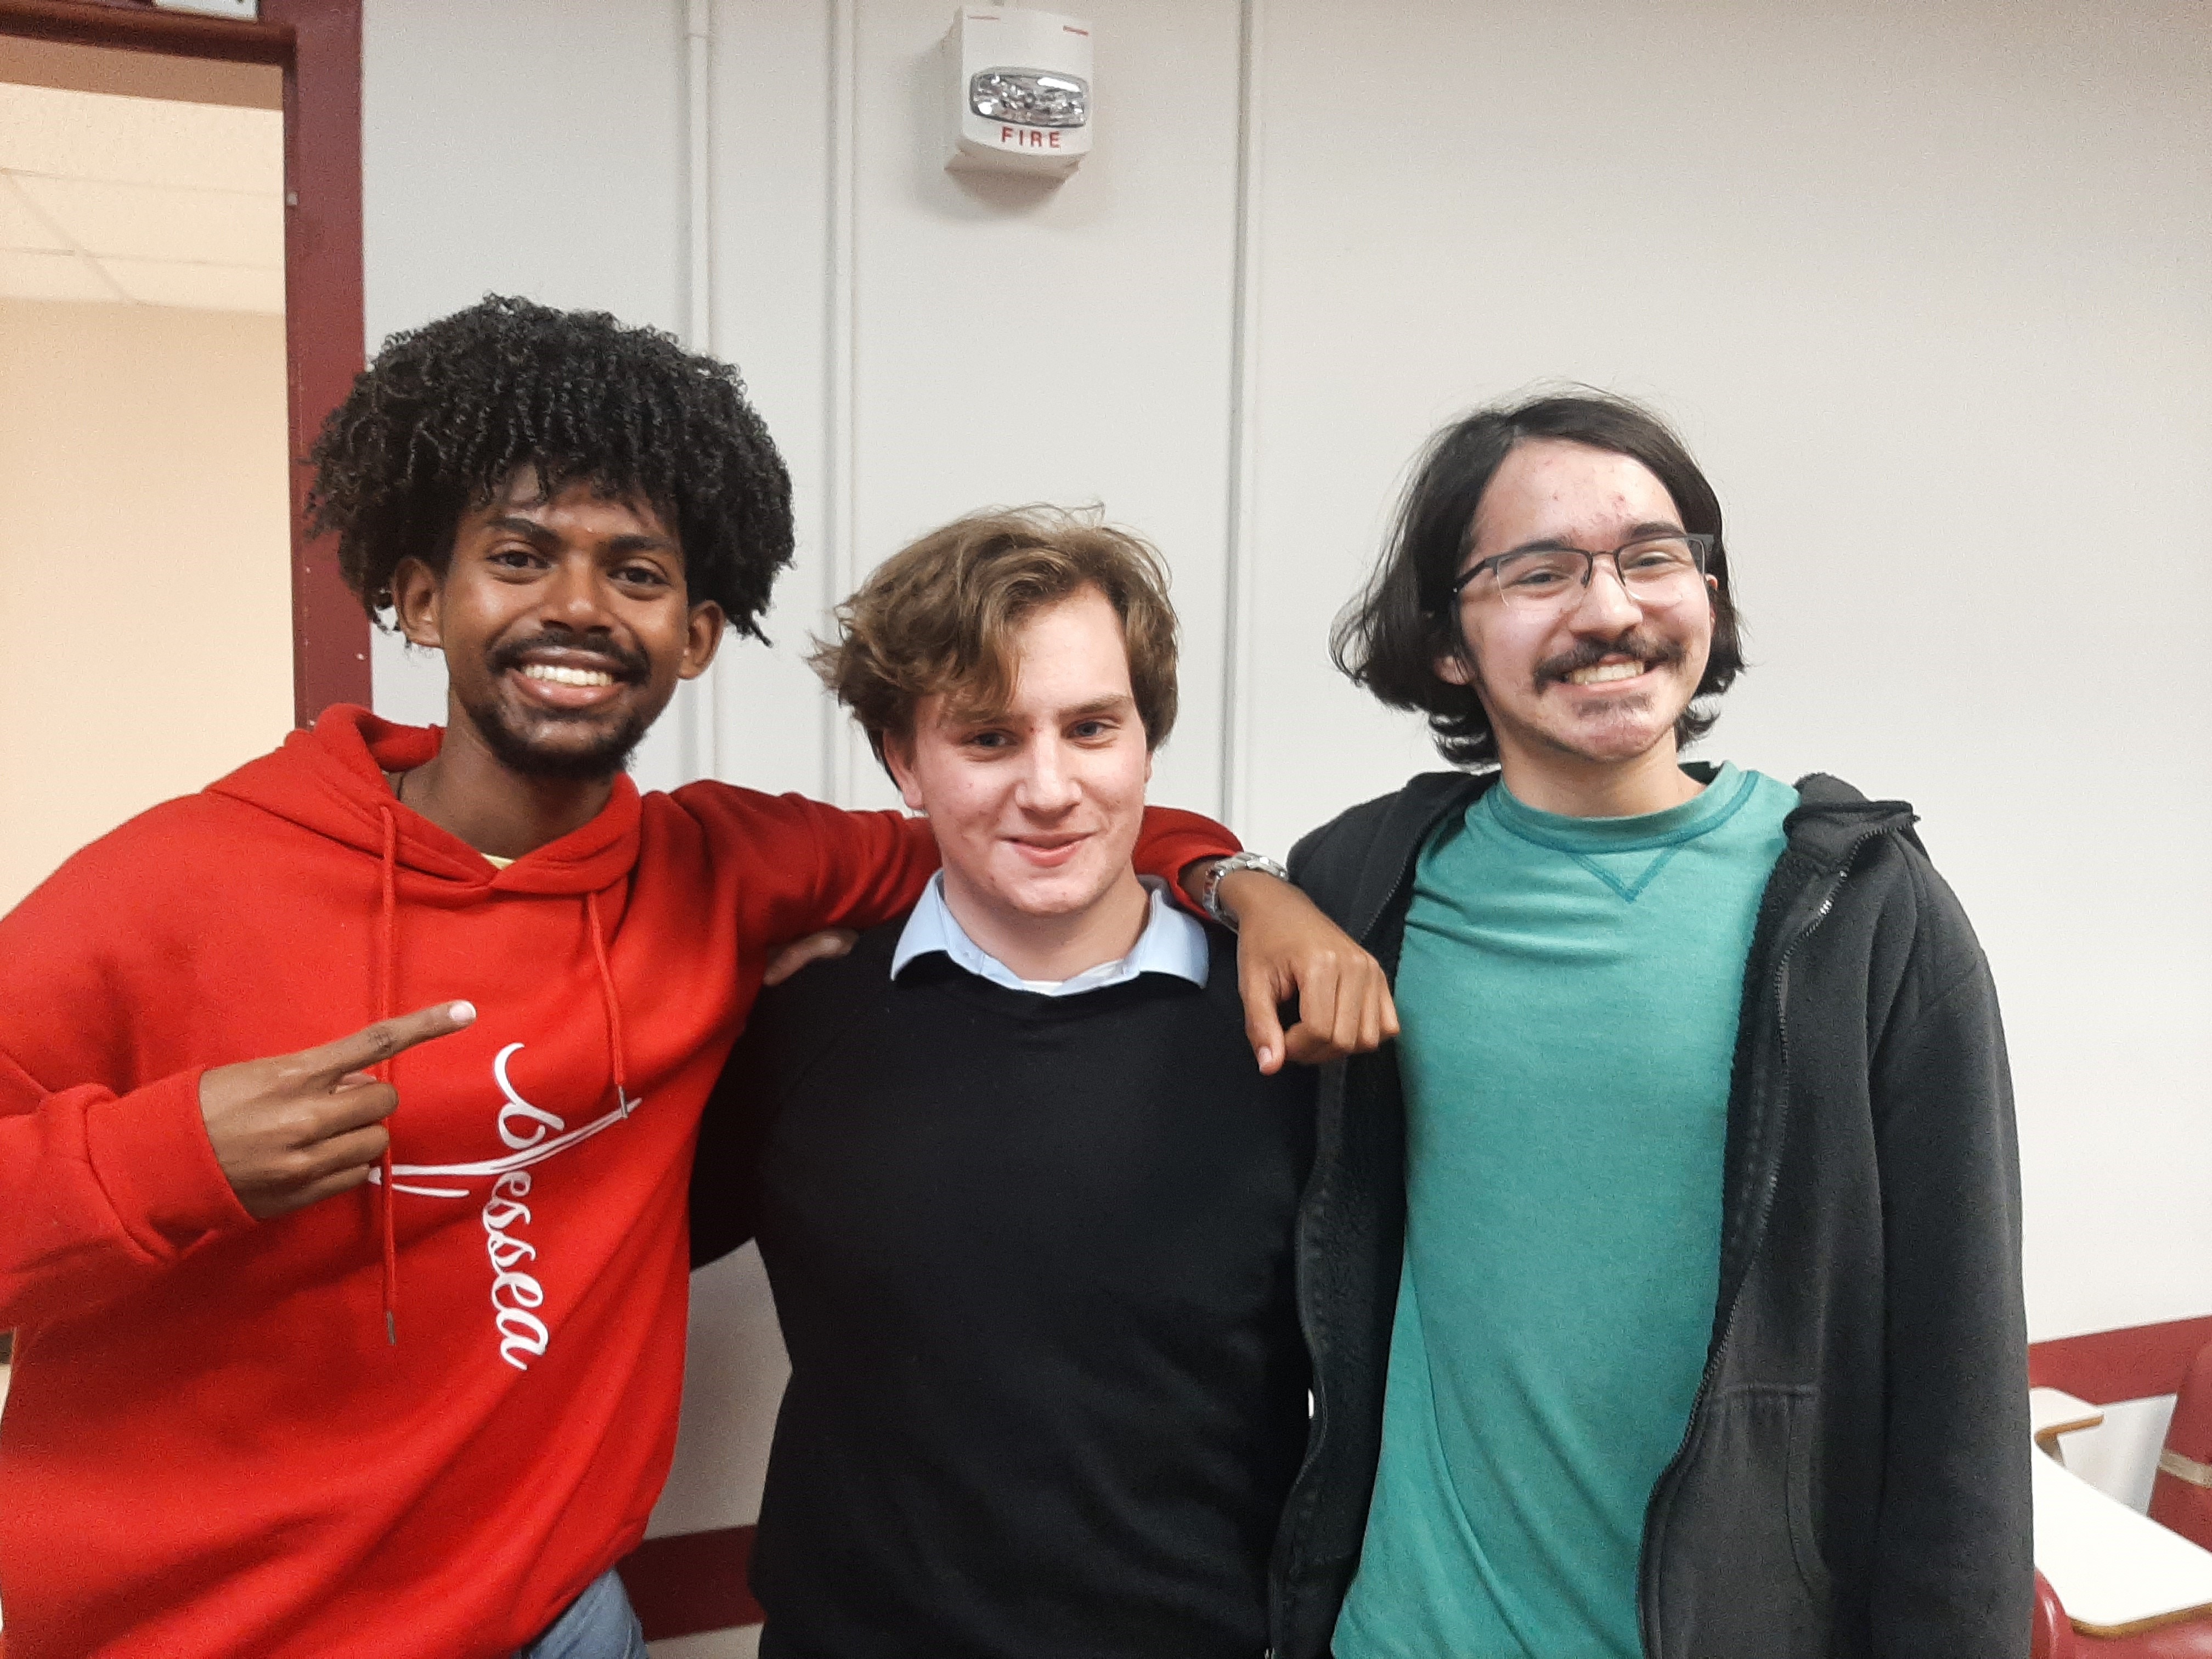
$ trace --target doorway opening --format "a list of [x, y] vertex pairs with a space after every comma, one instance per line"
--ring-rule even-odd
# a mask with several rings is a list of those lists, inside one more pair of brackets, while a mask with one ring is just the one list
[[304, 536], [302, 457], [362, 364], [358, 0], [263, 0], [258, 21], [212, 18], [118, 0], [0, 0], [0, 607], [15, 645], [0, 658], [0, 763], [11, 779], [0, 829], [0, 911], [10, 907], [72, 850], [154, 802], [205, 784], [338, 701], [368, 701], [368, 622], [337, 577], [333, 551]]

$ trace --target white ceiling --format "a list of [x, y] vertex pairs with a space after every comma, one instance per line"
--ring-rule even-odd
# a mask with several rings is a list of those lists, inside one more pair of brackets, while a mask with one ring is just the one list
[[281, 112], [0, 82], [0, 297], [129, 303], [281, 314], [283, 307], [282, 115]]

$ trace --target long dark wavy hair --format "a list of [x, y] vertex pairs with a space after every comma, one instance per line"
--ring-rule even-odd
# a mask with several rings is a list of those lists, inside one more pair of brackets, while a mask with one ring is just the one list
[[390, 338], [324, 426], [311, 458], [317, 472], [308, 501], [315, 529], [337, 534], [341, 574], [374, 621], [391, 608], [392, 574], [408, 556], [443, 573], [462, 514], [491, 500], [517, 468], [533, 467], [546, 496], [580, 482], [608, 497], [648, 503], [679, 538], [690, 600], [718, 602], [732, 628], [757, 637], [775, 579], [792, 560], [793, 537], [789, 477], [779, 453], [730, 364], [687, 352], [673, 337], [653, 328], [626, 326], [605, 313], [560, 311], [523, 299], [494, 295], [467, 309]]
[[1716, 494], [1676, 434], [1655, 414], [1626, 399], [1593, 391], [1550, 394], [1478, 410], [1443, 428], [1428, 442], [1399, 504], [1382, 560], [1361, 592], [1340, 614], [1331, 633], [1331, 656], [1340, 671], [1389, 707], [1424, 713], [1440, 752], [1455, 766], [1482, 766], [1497, 761], [1496, 738], [1476, 690], [1438, 676], [1438, 659], [1467, 652], [1449, 588], [1468, 550], [1477, 508], [1497, 469], [1516, 445], [1530, 439], [1558, 439], [1629, 456], [1648, 468], [1667, 489], [1687, 532], [1713, 538], [1707, 573], [1717, 579], [1711, 646], [1704, 673], [1674, 731], [1679, 746], [1705, 734], [1718, 718], [1712, 703], [1743, 671], [1741, 621], [1731, 595], [1721, 508]]

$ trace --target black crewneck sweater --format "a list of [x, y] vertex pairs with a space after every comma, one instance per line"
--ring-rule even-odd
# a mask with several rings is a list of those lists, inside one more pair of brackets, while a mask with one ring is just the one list
[[1102, 991], [1054, 999], [990, 984], [930, 955], [890, 981], [897, 922], [763, 997], [708, 1110], [691, 1188], [695, 1261], [711, 1260], [757, 1233], [793, 1367], [775, 1435], [752, 1568], [766, 1616], [763, 1659], [880, 1659], [922, 1654], [1014, 1659], [1253, 1659], [1267, 1646], [1268, 1564], [1279, 1516], [1305, 1444], [1307, 1368], [1292, 1297], [1291, 1230], [1313, 1145], [1311, 1073], [1260, 1077], [1243, 1035], [1231, 939], [1214, 929], [1207, 987], [1153, 973]]

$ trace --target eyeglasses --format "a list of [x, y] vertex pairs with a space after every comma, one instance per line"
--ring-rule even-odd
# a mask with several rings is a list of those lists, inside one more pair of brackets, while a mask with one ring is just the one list
[[1556, 613], [1577, 605], [1591, 583], [1598, 559], [1612, 558], [1618, 579], [1628, 597], [1641, 605], [1656, 609], [1680, 602], [1701, 586], [1715, 538], [1705, 534], [1679, 532], [1639, 538], [1614, 550], [1594, 551], [1568, 547], [1538, 547], [1496, 555], [1477, 562], [1449, 584], [1449, 593], [1456, 603], [1470, 586], [1486, 574], [1493, 577], [1498, 592], [1515, 610]]

